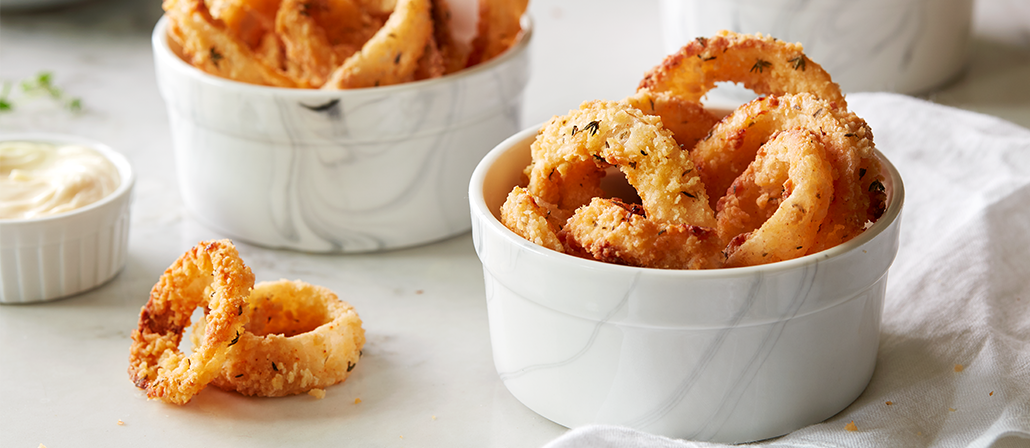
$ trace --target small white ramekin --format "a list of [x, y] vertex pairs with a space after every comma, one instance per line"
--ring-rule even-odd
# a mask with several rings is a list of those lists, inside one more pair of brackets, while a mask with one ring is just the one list
[[495, 367], [508, 390], [526, 406], [550, 420], [569, 427], [593, 423], [622, 425], [669, 437], [735, 443], [771, 438], [831, 417], [854, 401], [869, 383], [875, 364], [887, 274], [896, 254], [904, 192], [899, 172], [882, 157], [889, 197], [886, 213], [861, 235], [840, 246], [797, 259], [753, 267], [697, 271], [648, 269], [603, 263], [562, 254], [528, 242], [503, 226], [498, 218], [500, 206], [530, 160], [530, 145], [538, 131], [530, 128], [506, 140], [485, 157], [472, 176], [469, 193], [475, 249], [483, 264], [490, 333]]
[[525, 19], [523, 36], [509, 51], [486, 63], [440, 78], [390, 86], [345, 90], [291, 89], [246, 84], [212, 76], [186, 63], [170, 49], [166, 35], [168, 20], [163, 17], [155, 27], [152, 37], [158, 85], [168, 110], [183, 202], [198, 220], [233, 237], [262, 246], [314, 252], [368, 252], [419, 245], [467, 232], [471, 225], [466, 194], [469, 178], [477, 163], [496, 144], [519, 130], [524, 90], [529, 78], [529, 44], [532, 34], [530, 21]]
[[130, 223], [130, 206], [135, 179], [132, 168], [125, 157], [102, 143], [75, 136], [45, 133], [5, 134], [0, 141], [31, 141], [58, 144], [76, 144], [86, 146], [98, 151], [115, 165], [121, 178], [119, 187], [111, 194], [94, 203], [63, 214], [38, 218], [0, 220], [0, 303], [11, 304], [47, 301], [74, 295], [99, 286], [113, 278], [125, 266]]

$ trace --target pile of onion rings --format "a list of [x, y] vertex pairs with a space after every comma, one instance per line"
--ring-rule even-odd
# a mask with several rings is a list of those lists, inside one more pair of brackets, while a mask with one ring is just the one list
[[[844, 95], [823, 68], [806, 57], [801, 46], [764, 36], [722, 32], [710, 38], [698, 38], [646, 74], [635, 94], [619, 102], [590, 101], [565, 116], [555, 117], [544, 125], [532, 146], [532, 163], [524, 170], [529, 182], [514, 188], [501, 208], [501, 222], [518, 235], [552, 250], [606, 262], [661, 269], [705, 269], [765, 264], [815, 253], [852, 239], [883, 214], [887, 195], [869, 126], [848, 110]], [[736, 109], [721, 120], [703, 106], [700, 100], [719, 82], [737, 82], [763, 96]], [[636, 192], [636, 197], [609, 197], [601, 187], [601, 179], [617, 168]]]
[[169, 20], [169, 38], [171, 46], [185, 61], [213, 75], [248, 83], [279, 87], [341, 89], [383, 86], [443, 76], [489, 60], [506, 51], [520, 36], [521, 18], [527, 7], [527, 0], [479, 0], [477, 33], [471, 41], [463, 41], [455, 36], [450, 7], [445, 0], [163, 0], [163, 7]]
[[[356, 365], [365, 341], [361, 320], [351, 306], [327, 289], [297, 281], [264, 282], [254, 287], [254, 274], [243, 262], [230, 240], [200, 242], [185, 253], [163, 273], [141, 310], [137, 329], [133, 331], [128, 373], [135, 386], [145, 390], [148, 398], [183, 405], [210, 383], [227, 390], [235, 390], [246, 395], [283, 396], [319, 389], [344, 381]], [[203, 306], [204, 317], [194, 324], [192, 338], [194, 349], [188, 356], [180, 351], [179, 345], [194, 311]]]

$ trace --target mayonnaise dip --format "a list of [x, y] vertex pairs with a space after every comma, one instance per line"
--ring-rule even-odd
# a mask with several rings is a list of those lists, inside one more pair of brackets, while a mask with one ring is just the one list
[[2, 141], [0, 145], [0, 219], [24, 219], [49, 216], [68, 212], [95, 202], [114, 192], [120, 184], [120, 176], [114, 164], [96, 150], [84, 146], [21, 141]]

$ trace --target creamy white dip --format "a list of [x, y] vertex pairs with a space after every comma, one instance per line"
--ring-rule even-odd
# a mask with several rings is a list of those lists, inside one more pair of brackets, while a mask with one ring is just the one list
[[120, 183], [120, 176], [114, 164], [96, 150], [80, 145], [57, 145], [46, 143], [15, 141], [0, 142], [0, 219], [23, 219], [49, 216], [68, 212], [95, 202], [115, 191]]

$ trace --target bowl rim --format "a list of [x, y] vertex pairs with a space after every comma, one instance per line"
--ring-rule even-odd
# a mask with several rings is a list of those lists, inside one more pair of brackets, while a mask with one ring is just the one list
[[26, 132], [20, 133], [6, 134], [0, 137], [0, 142], [26, 141], [55, 144], [72, 144], [85, 146], [97, 151], [108, 160], [113, 163], [118, 171], [120, 178], [119, 186], [113, 191], [99, 200], [81, 207], [62, 213], [32, 218], [6, 219], [0, 219], [0, 226], [8, 226], [22, 224], [36, 224], [71, 218], [105, 206], [110, 203], [121, 199], [133, 188], [135, 181], [135, 173], [127, 158], [104, 143], [90, 138], [69, 134], [42, 132]]
[[504, 52], [490, 60], [451, 74], [435, 78], [377, 87], [325, 90], [319, 89], [278, 87], [253, 84], [232, 80], [207, 73], [193, 66], [182, 59], [172, 51], [168, 44], [166, 31], [169, 21], [167, 15], [162, 15], [153, 29], [151, 40], [155, 58], [170, 60], [168, 64], [172, 69], [194, 80], [217, 88], [236, 89], [245, 93], [283, 95], [294, 95], [304, 98], [322, 98], [328, 95], [355, 95], [375, 93], [386, 95], [390, 95], [406, 91], [423, 89], [473, 76], [492, 69], [497, 66], [504, 64], [522, 54], [528, 49], [533, 33], [533, 22], [528, 12], [521, 17], [522, 31], [516, 42]]
[[473, 215], [473, 221], [479, 219], [508, 242], [514, 244], [521, 250], [531, 252], [535, 256], [553, 259], [576, 269], [590, 270], [609, 269], [629, 275], [640, 275], [716, 279], [782, 272], [801, 268], [860, 249], [882, 233], [898, 220], [904, 203], [905, 189], [899, 170], [877, 149], [873, 150], [881, 163], [889, 184], [888, 193], [888, 206], [883, 215], [871, 226], [857, 236], [844, 243], [816, 253], [792, 259], [762, 265], [700, 270], [674, 269], [660, 269], [621, 265], [585, 259], [554, 251], [526, 240], [503, 225], [486, 204], [483, 192], [486, 174], [503, 155], [520, 147], [526, 142], [526, 150], [543, 124], [524, 129], [501, 142], [482, 159], [474, 171], [470, 181], [470, 208]]

